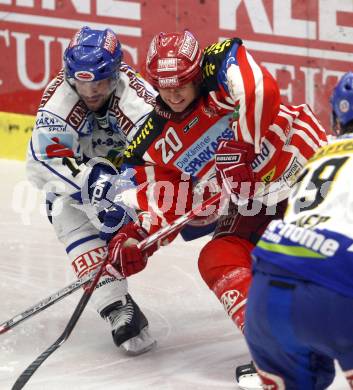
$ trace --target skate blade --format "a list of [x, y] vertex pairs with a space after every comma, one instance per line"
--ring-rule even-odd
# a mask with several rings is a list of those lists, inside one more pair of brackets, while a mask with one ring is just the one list
[[148, 327], [145, 327], [140, 333], [140, 334], [122, 343], [120, 347], [122, 348], [127, 355], [134, 356], [139, 355], [145, 353], [149, 351], [155, 347], [157, 343], [151, 336], [148, 331]]

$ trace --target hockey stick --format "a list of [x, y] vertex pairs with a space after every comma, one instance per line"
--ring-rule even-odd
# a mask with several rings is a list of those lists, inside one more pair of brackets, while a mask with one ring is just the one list
[[[49, 296], [43, 299], [34, 305], [22, 312], [16, 315], [10, 319], [0, 324], [0, 335], [5, 333], [19, 324], [37, 314], [76, 291], [82, 286], [90, 282], [98, 270], [95, 270], [90, 273], [80, 278]], [[197, 213], [196, 209], [186, 214], [175, 221], [170, 225], [168, 225], [155, 234], [161, 234], [163, 239], [165, 231], [172, 233], [181, 227], [191, 219], [192, 213]], [[210, 199], [199, 207], [207, 207], [208, 202], [215, 203], [219, 198], [218, 194], [216, 200]], [[148, 240], [152, 238], [151, 236]], [[147, 246], [153, 245], [151, 244]]]
[[56, 341], [46, 350], [31, 363], [22, 373], [16, 381], [11, 390], [18, 390], [22, 389], [35, 372], [45, 360], [67, 340], [75, 326], [88, 302], [104, 270], [106, 259], [105, 259], [95, 275], [93, 280], [89, 283], [85, 290], [70, 319], [64, 331]]
[[45, 298], [21, 313], [18, 314], [9, 320], [4, 322], [0, 326], [0, 334], [5, 333], [22, 322], [37, 314], [57, 302], [61, 300], [65, 297], [78, 290], [82, 286], [88, 283], [94, 276], [99, 270], [94, 270], [81, 278], [80, 278], [49, 296]]
[[166, 238], [169, 235], [173, 233], [195, 218], [199, 213], [206, 210], [211, 206], [215, 204], [220, 200], [225, 198], [224, 194], [219, 192], [213, 196], [206, 200], [196, 207], [178, 218], [171, 223], [160, 229], [156, 232], [139, 243], [138, 246], [141, 250], [146, 249], [157, 242], [158, 240]]
[[[93, 279], [87, 287], [75, 309], [64, 331], [56, 341], [30, 364], [22, 373], [16, 381], [11, 390], [21, 390], [32, 376], [45, 360], [63, 344], [69, 337], [88, 302], [105, 268], [106, 259], [105, 259]], [[188, 212], [160, 230], [140, 242], [139, 246], [142, 250], [146, 249], [160, 240], [166, 237], [179, 229], [188, 222], [193, 219], [202, 211], [204, 211], [219, 201], [221, 197], [221, 193], [218, 193], [201, 204]]]

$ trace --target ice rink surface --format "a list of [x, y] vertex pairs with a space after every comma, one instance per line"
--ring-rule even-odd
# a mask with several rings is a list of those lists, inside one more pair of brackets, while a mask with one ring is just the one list
[[[144, 272], [129, 278], [129, 291], [149, 319], [151, 332], [158, 342], [157, 349], [137, 357], [128, 357], [118, 350], [112, 342], [109, 327], [90, 306], [86, 308], [71, 336], [38, 370], [25, 387], [29, 390], [104, 389], [131, 390], [208, 390], [237, 389], [234, 379], [234, 370], [237, 365], [249, 363], [250, 359], [245, 342], [241, 334], [227, 317], [218, 301], [203, 283], [197, 271], [197, 259], [199, 251], [207, 239], [186, 243], [179, 239], [153, 256]], [[75, 278], [65, 254], [41, 208], [42, 196], [25, 180], [24, 163], [0, 160], [0, 227], [0, 324], [70, 283]], [[79, 291], [0, 336], [0, 390], [9, 390], [24, 369], [57, 339], [64, 329], [81, 295]], [[348, 389], [343, 375], [339, 372], [330, 390]]]

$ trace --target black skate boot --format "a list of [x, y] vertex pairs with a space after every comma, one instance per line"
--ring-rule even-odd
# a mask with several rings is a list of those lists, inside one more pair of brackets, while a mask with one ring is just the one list
[[106, 307], [100, 314], [105, 319], [109, 322], [112, 328], [112, 336], [115, 344], [123, 349], [128, 355], [138, 355], [148, 351], [157, 343], [151, 336], [148, 330], [148, 320], [128, 293], [123, 300], [120, 300]]
[[253, 362], [248, 363], [250, 364], [243, 365], [236, 367], [235, 375], [236, 381], [240, 389], [247, 390], [260, 390], [265, 388], [261, 385], [261, 380], [259, 376], [253, 363]]

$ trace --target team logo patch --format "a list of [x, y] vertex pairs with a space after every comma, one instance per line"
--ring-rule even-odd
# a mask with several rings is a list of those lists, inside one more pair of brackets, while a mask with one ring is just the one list
[[94, 80], [95, 77], [93, 73], [88, 71], [78, 71], [74, 73], [75, 79], [82, 81], [90, 81]]
[[345, 113], [349, 111], [349, 108], [350, 106], [348, 101], [344, 99], [345, 100], [341, 100], [339, 104], [339, 110], [343, 113]]
[[237, 163], [240, 161], [240, 157], [241, 157], [240, 153], [236, 153], [232, 154], [228, 154], [216, 155], [216, 163], [220, 164]]

